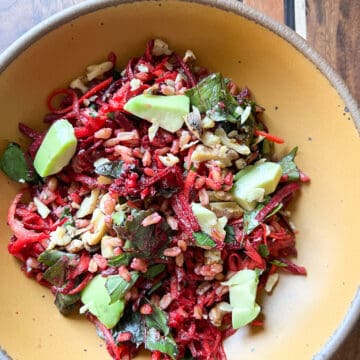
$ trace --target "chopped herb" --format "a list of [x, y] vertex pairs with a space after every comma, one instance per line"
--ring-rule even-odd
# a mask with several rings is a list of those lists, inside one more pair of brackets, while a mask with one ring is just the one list
[[168, 335], [169, 336], [162, 336], [155, 328], [151, 328], [146, 330], [145, 343], [145, 348], [151, 351], [159, 351], [170, 356], [172, 359], [176, 359], [178, 352], [177, 346], [172, 336]]
[[6, 149], [2, 155], [0, 159], [0, 169], [11, 179], [20, 183], [31, 182], [35, 180], [35, 176], [31, 174], [28, 164], [26, 160], [25, 155], [18, 144], [14, 143], [9, 143]]
[[267, 246], [268, 245], [262, 244], [260, 244], [258, 248], [258, 252], [261, 256], [265, 258], [266, 257], [270, 254], [269, 250]]
[[275, 260], [270, 261], [270, 263], [278, 267], [282, 267], [281, 268], [289, 266], [285, 263], [284, 263], [281, 261], [275, 259]]
[[53, 249], [55, 250], [46, 250], [40, 254], [37, 260], [41, 263], [47, 266], [52, 266], [60, 259], [64, 256], [68, 258], [69, 260], [73, 259], [77, 257], [77, 255], [69, 253]]
[[224, 229], [226, 232], [226, 234], [224, 242], [229, 244], [238, 242], [236, 241], [234, 227], [230, 225], [226, 225]]
[[216, 245], [215, 241], [207, 234], [203, 232], [194, 232], [193, 234], [195, 241], [196, 245], [200, 247], [215, 247]]
[[131, 307], [127, 307], [122, 317], [118, 323], [111, 331], [113, 337], [116, 341], [119, 335], [123, 333], [128, 333], [128, 332], [132, 334], [131, 342], [133, 342], [138, 348], [144, 341], [144, 324], [141, 315], [137, 312], [132, 311]]
[[[223, 77], [220, 73], [213, 73], [202, 80], [193, 88], [186, 90], [185, 94], [189, 97], [192, 105], [197, 107], [202, 114], [208, 111], [212, 111], [214, 116], [218, 116], [218, 121], [228, 120], [227, 114], [233, 114], [238, 106], [239, 105], [235, 99], [230, 93]], [[218, 105], [222, 102], [225, 106], [223, 107], [228, 111], [226, 115], [221, 112]]]
[[66, 217], [71, 217], [71, 209], [69, 207], [65, 207], [63, 210], [62, 215], [61, 213], [60, 219], [62, 219]]
[[109, 112], [108, 114], [107, 112], [107, 117], [112, 120], [114, 120], [115, 119], [114, 112]]
[[125, 252], [121, 254], [108, 260], [108, 265], [113, 266], [118, 266], [125, 265], [125, 266], [129, 265], [130, 262], [133, 257], [131, 254]]
[[166, 267], [165, 264], [156, 264], [149, 267], [147, 272], [144, 275], [145, 277], [150, 278], [154, 278], [165, 270]]
[[147, 327], [156, 329], [157, 330], [162, 332], [165, 336], [169, 335], [170, 331], [168, 325], [167, 326], [168, 320], [168, 318], [166, 313], [157, 306], [147, 301], [151, 306], [153, 310], [154, 311], [150, 314], [145, 316], [145, 322]]
[[68, 263], [68, 257], [64, 256], [62, 256], [57, 262], [46, 270], [43, 275], [43, 278], [54, 286], [59, 287], [63, 286], [66, 280], [67, 267]]
[[259, 204], [254, 210], [244, 212], [244, 231], [246, 235], [250, 234], [259, 224], [259, 223], [256, 219], [256, 217], [259, 212], [263, 207], [264, 206], [263, 204]]
[[271, 157], [274, 151], [274, 143], [265, 138], [260, 145], [260, 149], [262, 156], [262, 158], [266, 158], [267, 160], [271, 160]]
[[163, 281], [158, 281], [158, 282], [154, 284], [150, 290], [148, 291], [148, 295], [150, 295], [156, 291], [160, 286], [161, 288], [162, 282]]
[[80, 299], [80, 293], [72, 295], [68, 295], [62, 294], [59, 292], [57, 292], [55, 300], [55, 304], [59, 310], [61, 314], [65, 315], [65, 316], [70, 314], [77, 306], [77, 304]]
[[281, 202], [264, 218], [266, 219], [270, 218], [272, 216], [282, 209], [283, 207], [283, 203]]
[[107, 162], [99, 165], [95, 167], [95, 173], [99, 175], [108, 176], [114, 178], [119, 178], [122, 173], [122, 169], [124, 162], [120, 160], [116, 160], [118, 161]]
[[134, 272], [130, 272], [131, 276], [131, 280], [128, 282], [119, 275], [112, 275], [107, 278], [105, 285], [105, 287], [111, 299], [110, 305], [111, 304], [120, 299], [122, 299], [135, 283], [139, 277], [139, 273], [135, 271]]
[[125, 219], [125, 212], [123, 211], [117, 211], [119, 212], [114, 212], [112, 215], [112, 219], [114, 224], [118, 226], [120, 226], [124, 223]]
[[146, 211], [133, 209], [131, 216], [125, 222], [124, 226], [113, 226], [120, 236], [130, 241], [137, 256], [145, 258], [152, 258], [157, 256], [161, 256], [163, 250], [169, 242], [170, 229], [166, 221], [162, 220], [158, 223], [146, 227], [142, 226], [142, 221], [148, 216], [152, 214], [151, 210]]
[[300, 173], [294, 161], [294, 159], [297, 153], [298, 148], [296, 146], [291, 152], [282, 158], [279, 162], [280, 165], [282, 169], [282, 174], [287, 176], [287, 180], [290, 181], [295, 181], [300, 179]]

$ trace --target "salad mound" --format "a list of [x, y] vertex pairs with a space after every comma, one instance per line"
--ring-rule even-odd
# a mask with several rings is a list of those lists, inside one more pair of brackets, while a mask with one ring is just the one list
[[310, 180], [294, 163], [297, 147], [280, 159], [273, 157], [274, 143], [282, 144], [284, 140], [271, 134], [262, 120], [263, 108], [251, 100], [249, 88], [240, 89], [233, 81], [219, 73], [212, 73], [197, 64], [195, 54], [189, 49], [182, 58], [160, 39], [148, 41], [144, 55], [130, 59], [123, 71], [116, 70], [116, 56], [112, 52], [105, 62], [87, 67], [86, 72], [70, 83], [69, 87], [52, 92], [47, 101], [50, 112], [43, 120], [50, 125], [46, 132], [40, 132], [21, 123], [18, 129], [32, 141], [25, 152], [17, 143], [9, 143], [0, 160], [0, 169], [13, 180], [27, 185], [15, 196], [6, 220], [13, 233], [7, 250], [22, 262], [24, 273], [53, 292], [56, 306], [65, 317], [77, 310], [94, 323], [100, 336], [106, 341], [108, 352], [114, 360], [132, 359], [142, 347], [150, 351], [152, 360], [169, 359], [226, 360], [223, 341], [244, 326], [264, 326], [258, 294], [272, 292], [282, 271], [305, 276], [306, 270], [288, 258], [296, 255], [294, 229], [287, 207], [300, 186]]

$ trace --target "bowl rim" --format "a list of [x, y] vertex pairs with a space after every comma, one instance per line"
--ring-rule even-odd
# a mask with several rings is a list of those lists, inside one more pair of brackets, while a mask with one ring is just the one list
[[[155, 0], [153, 1], [166, 2], [179, 1], [196, 3], [213, 7], [239, 15], [248, 19], [271, 31], [286, 41], [313, 63], [317, 68], [327, 79], [345, 103], [348, 112], [351, 114], [355, 127], [360, 135], [360, 110], [358, 105], [344, 81], [321, 55], [313, 48], [300, 36], [287, 26], [276, 21], [264, 14], [236, 0]], [[61, 26], [81, 16], [109, 7], [115, 7], [124, 4], [138, 2], [147, 0], [89, 0], [69, 7], [47, 18], [26, 32], [0, 54], [0, 74], [23, 52], [38, 40], [47, 34]], [[314, 355], [313, 360], [329, 360], [350, 333], [356, 322], [360, 314], [360, 288], [358, 288], [355, 296], [344, 318], [326, 343], [318, 353]], [[4, 349], [0, 347], [0, 360], [11, 359]]]

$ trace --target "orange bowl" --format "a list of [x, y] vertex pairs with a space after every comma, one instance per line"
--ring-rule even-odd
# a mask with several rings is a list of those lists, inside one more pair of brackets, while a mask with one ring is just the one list
[[[0, 125], [0, 148], [4, 149], [8, 141], [24, 142], [16, 128], [21, 121], [38, 128], [43, 126], [42, 119], [46, 112], [45, 99], [50, 91], [66, 84], [80, 73], [88, 64], [100, 61], [112, 50], [118, 55], [118, 67], [123, 67], [129, 57], [140, 54], [147, 40], [156, 37], [163, 38], [175, 49], [182, 52], [189, 48], [194, 51], [200, 64], [234, 79], [240, 86], [249, 85], [257, 102], [266, 108], [265, 119], [272, 131], [287, 140], [287, 144], [277, 149], [282, 154], [295, 145], [299, 146], [298, 164], [312, 179], [311, 184], [302, 190], [293, 213], [293, 220], [298, 229], [298, 262], [308, 269], [308, 277], [282, 276], [276, 290], [262, 304], [266, 318], [266, 327], [259, 332], [244, 328], [225, 342], [228, 360], [296, 359], [328, 359], [348, 333], [359, 313], [360, 297], [357, 293], [360, 276], [358, 261], [360, 254], [360, 244], [357, 227], [360, 194], [359, 135], [356, 126], [360, 126], [360, 117], [357, 105], [340, 79], [322, 59], [299, 37], [287, 28], [235, 1], [219, 0], [179, 1], [175, 0], [123, 1], [101, 0], [85, 2], [55, 15], [27, 33], [0, 56], [0, 99], [2, 114]], [[2, 191], [0, 215], [1, 242], [0, 249], [0, 279], [2, 287], [0, 294], [0, 345], [13, 359], [107, 359], [108, 355], [93, 327], [86, 320], [75, 317], [66, 318], [60, 315], [54, 305], [51, 293], [23, 275], [17, 262], [7, 252], [7, 244], [11, 234], [5, 220], [7, 209], [18, 187], [1, 174], [0, 185]], [[141, 354], [137, 359], [146, 359], [149, 355]]]

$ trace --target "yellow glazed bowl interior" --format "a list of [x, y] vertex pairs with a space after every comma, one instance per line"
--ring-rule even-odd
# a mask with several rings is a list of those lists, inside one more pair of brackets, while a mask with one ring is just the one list
[[[25, 143], [17, 128], [20, 121], [37, 128], [44, 128], [42, 118], [46, 112], [45, 99], [51, 90], [65, 85], [83, 71], [86, 65], [102, 61], [111, 50], [118, 54], [118, 67], [122, 70], [128, 58], [141, 54], [147, 40], [156, 37], [166, 40], [173, 49], [182, 52], [189, 48], [197, 55], [198, 63], [232, 78], [241, 86], [249, 86], [257, 102], [266, 108], [265, 120], [272, 132], [286, 139], [286, 144], [278, 147], [279, 153], [285, 153], [295, 145], [299, 145], [298, 164], [311, 178], [311, 184], [303, 187], [293, 212], [293, 220], [299, 231], [297, 239], [298, 263], [307, 267], [308, 277], [300, 277], [283, 274], [273, 294], [265, 299], [262, 305], [266, 323], [264, 329], [255, 331], [245, 328], [225, 342], [229, 360], [286, 360], [304, 360], [329, 355], [355, 319], [354, 307], [345, 324], [338, 331], [332, 346], [325, 346], [345, 317], [356, 294], [360, 276], [360, 243], [358, 233], [358, 207], [360, 196], [359, 136], [350, 114], [344, 111], [346, 104], [329, 81], [311, 60], [282, 37], [257, 22], [268, 22], [235, 2], [215, 2], [210, 6], [204, 3], [173, 1], [151, 1], [115, 4], [114, 1], [91, 2], [67, 12], [39, 28], [2, 57], [0, 80], [1, 119], [0, 124], [0, 151], [10, 140]], [[0, 174], [1, 199], [0, 218], [1, 241], [0, 246], [0, 345], [15, 360], [108, 359], [109, 355], [92, 325], [78, 316], [65, 318], [57, 312], [51, 292], [24, 276], [17, 261], [7, 253], [7, 246], [11, 233], [6, 224], [7, 208], [19, 187]], [[149, 359], [148, 354], [141, 354], [137, 359]], [[300, 47], [303, 43], [293, 35]], [[235, 12], [242, 12], [247, 16], [241, 16]]]

